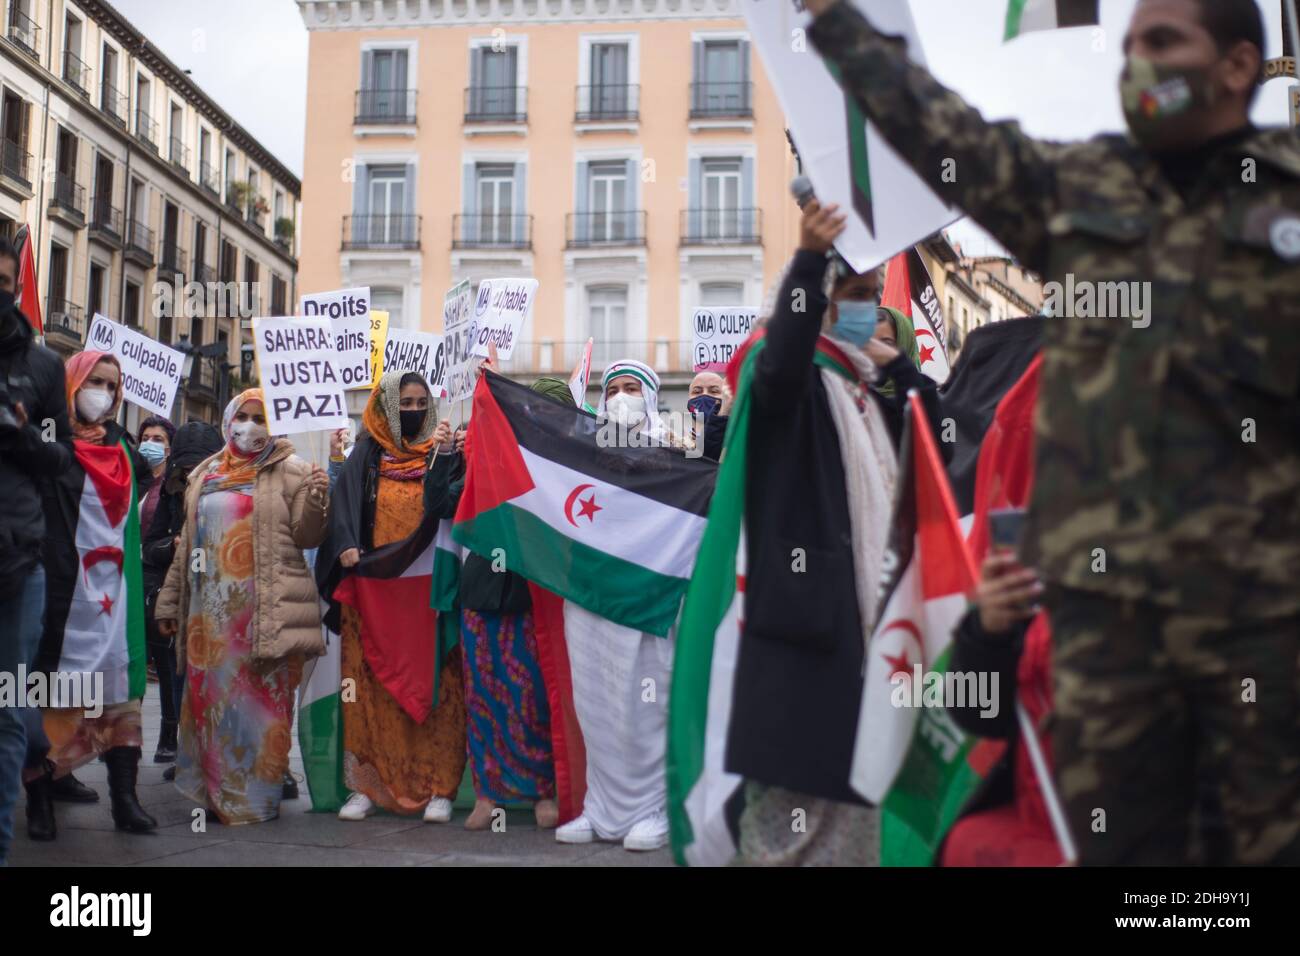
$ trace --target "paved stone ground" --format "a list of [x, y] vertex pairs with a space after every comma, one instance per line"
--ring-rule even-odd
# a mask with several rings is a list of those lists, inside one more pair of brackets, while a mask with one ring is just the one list
[[[143, 807], [160, 822], [153, 834], [133, 835], [115, 830], [109, 813], [106, 767], [97, 760], [77, 771], [77, 778], [101, 793], [97, 804], [56, 803], [58, 838], [50, 843], [36, 843], [26, 838], [25, 795], [19, 796], [10, 866], [130, 865], [135, 866], [457, 866], [494, 865], [519, 866], [669, 866], [672, 862], [668, 849], [647, 853], [632, 853], [610, 842], [567, 847], [556, 843], [552, 832], [537, 829], [530, 810], [508, 811], [505, 832], [468, 832], [462, 825], [468, 810], [458, 809], [450, 824], [436, 825], [380, 813], [360, 822], [341, 822], [335, 814], [311, 813], [306, 783], [300, 783], [301, 798], [283, 803], [278, 820], [233, 828], [211, 823], [204, 834], [191, 831], [193, 804], [161, 777], [166, 765], [151, 763], [161, 723], [157, 684], [149, 684], [144, 705], [144, 749], [138, 791]], [[291, 768], [301, 781], [303, 773], [295, 726]]]

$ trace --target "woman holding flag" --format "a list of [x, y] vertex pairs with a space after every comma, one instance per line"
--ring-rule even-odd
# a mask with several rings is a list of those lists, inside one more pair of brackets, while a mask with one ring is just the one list
[[344, 463], [333, 492], [334, 505], [329, 534], [317, 557], [316, 578], [320, 594], [331, 602], [325, 623], [342, 635], [342, 678], [355, 681], [355, 697], [343, 709], [344, 783], [352, 793], [339, 812], [339, 819], [357, 821], [372, 814], [376, 806], [403, 815], [422, 813], [426, 823], [449, 823], [466, 762], [466, 717], [460, 648], [441, 635], [418, 635], [421, 639], [438, 640], [431, 710], [423, 720], [414, 719], [375, 672], [362, 640], [362, 615], [353, 607], [340, 605], [333, 597], [338, 583], [370, 551], [411, 537], [422, 524], [425, 460], [435, 446], [436, 409], [426, 380], [418, 373], [386, 372], [373, 390], [363, 415], [365, 431]]
[[295, 455], [290, 441], [269, 435], [261, 389], [250, 389], [233, 398], [223, 413], [224, 447], [190, 472], [184, 499], [185, 522], [155, 610], [159, 631], [164, 637], [177, 636], [177, 658], [185, 662], [186, 685], [180, 715], [176, 789], [214, 812], [222, 824], [248, 824], [277, 817], [289, 758], [294, 697], [305, 657], [324, 653], [316, 591], [302, 551], [320, 545], [328, 518], [328, 480], [324, 472]]
[[744, 624], [738, 648], [725, 769], [745, 779], [745, 806], [740, 821], [739, 851], [743, 862], [761, 865], [864, 865], [875, 861], [878, 842], [877, 815], [849, 785], [861, 695], [864, 652], [876, 615], [897, 471], [896, 446], [903, 407], [879, 388], [892, 383], [899, 393], [926, 385], [908, 356], [881, 340], [881, 269], [859, 274], [826, 260], [846, 218], [812, 200], [804, 207], [800, 245], [765, 313], [763, 340], [749, 343], [740, 375], [751, 417], [742, 439], [746, 444]]
[[46, 538], [44, 554], [47, 588], [45, 627], [34, 669], [65, 678], [50, 681], [51, 695], [73, 692], [67, 678], [81, 691], [79, 699], [52, 699], [43, 724], [51, 747], [44, 775], [28, 783], [29, 804], [41, 817], [47, 840], [55, 836], [53, 806], [48, 793], [54, 777], [62, 778], [99, 755], [107, 762], [112, 814], [116, 828], [138, 833], [156, 828], [156, 821], [142, 809], [135, 792], [142, 745], [141, 703], [145, 690], [145, 641], [138, 492], [150, 479], [150, 470], [115, 417], [122, 403], [121, 368], [112, 354], [84, 350], [66, 362], [66, 384], [75, 455], [71, 469], [43, 485]]

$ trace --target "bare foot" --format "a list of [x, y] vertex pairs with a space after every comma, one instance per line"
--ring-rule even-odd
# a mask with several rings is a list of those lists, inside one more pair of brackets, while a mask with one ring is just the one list
[[535, 804], [534, 811], [536, 821], [539, 828], [544, 829], [552, 829], [558, 826], [558, 807], [555, 800], [540, 800]]
[[492, 801], [484, 798], [479, 798], [476, 802], [474, 809], [466, 820], [465, 825], [466, 830], [486, 830], [490, 828], [494, 811], [497, 807]]

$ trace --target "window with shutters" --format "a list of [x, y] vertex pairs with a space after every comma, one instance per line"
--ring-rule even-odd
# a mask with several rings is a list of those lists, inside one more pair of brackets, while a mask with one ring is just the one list
[[588, 207], [590, 218], [587, 231], [592, 242], [625, 240], [631, 232], [627, 199], [628, 195], [627, 163], [622, 161], [589, 164]]
[[413, 124], [415, 120], [415, 92], [409, 78], [410, 51], [405, 48], [380, 48], [363, 51], [361, 85], [357, 93], [355, 120], [357, 124], [375, 123], [384, 124]]
[[704, 159], [702, 169], [703, 226], [706, 239], [729, 238], [738, 235], [739, 215], [741, 204], [741, 161], [737, 159], [716, 159]]
[[626, 286], [593, 286], [588, 289], [588, 308], [586, 337], [594, 339], [592, 355], [592, 368], [602, 368], [628, 352], [628, 334], [627, 321], [628, 291]]
[[466, 91], [465, 122], [521, 123], [526, 120], [526, 88], [521, 77], [521, 49], [519, 41], [496, 40], [473, 44], [470, 53], [470, 84]]
[[590, 76], [591, 80], [589, 101], [591, 119], [623, 118], [629, 116], [630, 88], [628, 77], [628, 43], [594, 43], [591, 48]]
[[396, 242], [401, 238], [407, 199], [406, 167], [370, 167], [368, 171], [369, 177], [369, 196], [368, 201], [369, 219], [367, 233], [371, 244], [388, 244]]
[[752, 117], [752, 106], [748, 70], [749, 46], [747, 41], [738, 38], [696, 40], [694, 55], [695, 67], [691, 116], [696, 117]]
[[515, 169], [513, 165], [497, 164], [479, 164], [476, 169], [477, 237], [482, 244], [507, 244], [513, 241], [515, 234], [515, 217], [517, 213], [515, 202]]

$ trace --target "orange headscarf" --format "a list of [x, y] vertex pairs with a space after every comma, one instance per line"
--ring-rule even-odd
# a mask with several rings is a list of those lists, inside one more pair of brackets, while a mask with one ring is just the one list
[[[399, 390], [401, 373], [386, 373], [374, 388], [363, 413], [363, 424], [369, 434], [381, 447], [385, 453], [380, 470], [408, 470], [415, 461], [422, 463], [435, 446], [432, 435], [422, 442], [410, 443], [405, 440], [395, 441], [390, 424], [389, 406], [397, 407], [395, 396], [389, 393]], [[436, 408], [431, 395], [429, 414], [436, 417]]]
[[101, 443], [106, 435], [106, 429], [103, 423], [86, 423], [81, 420], [76, 407], [75, 396], [98, 363], [105, 360], [119, 369], [119, 383], [114, 400], [105, 421], [115, 418], [123, 400], [120, 363], [111, 353], [86, 350], [72, 356], [65, 362], [66, 376], [66, 396], [69, 419], [75, 438], [86, 442]]
[[277, 443], [277, 439], [271, 438], [263, 449], [252, 453], [244, 453], [234, 444], [232, 428], [236, 414], [246, 403], [253, 401], [264, 402], [263, 390], [258, 388], [244, 390], [228, 404], [223, 414], [222, 433], [226, 443], [219, 458], [204, 477], [205, 489], [218, 490], [252, 484], [258, 471]]

